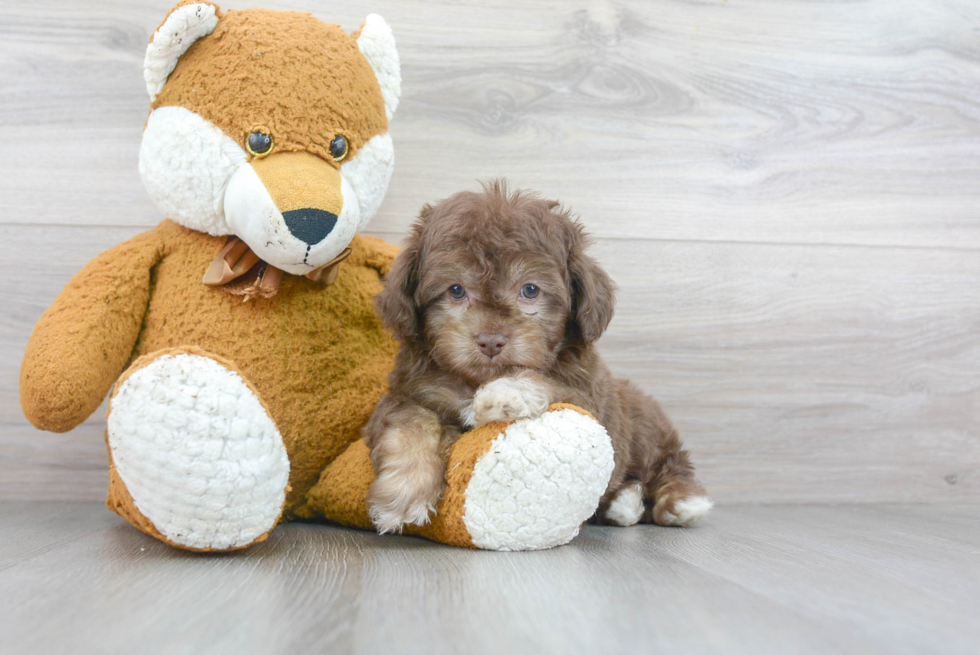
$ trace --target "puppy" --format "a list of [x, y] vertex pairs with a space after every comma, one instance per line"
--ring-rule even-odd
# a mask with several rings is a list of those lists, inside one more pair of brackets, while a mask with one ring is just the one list
[[483, 423], [540, 416], [554, 402], [570, 402], [589, 410], [609, 432], [614, 450], [614, 471], [593, 521], [627, 527], [641, 521], [667, 525], [690, 525], [712, 508], [677, 433], [659, 405], [628, 380], [614, 378], [594, 347], [613, 316], [615, 287], [609, 277], [585, 251], [589, 239], [559, 204], [522, 191], [510, 193], [503, 182], [492, 182], [481, 193], [463, 192], [422, 210], [376, 301], [382, 320], [402, 343], [386, 394], [363, 429], [377, 476], [367, 495], [370, 514], [378, 532], [398, 532], [406, 524], [425, 524], [442, 494], [448, 448], [461, 433]]

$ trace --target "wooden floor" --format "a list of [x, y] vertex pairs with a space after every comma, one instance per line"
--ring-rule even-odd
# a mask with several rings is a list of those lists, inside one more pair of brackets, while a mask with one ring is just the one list
[[704, 524], [691, 530], [642, 526], [627, 529], [588, 527], [568, 546], [536, 553], [495, 553], [456, 549], [408, 537], [385, 536], [324, 525], [289, 524], [276, 530], [267, 542], [245, 553], [211, 556], [185, 554], [146, 537], [98, 504], [0, 502], [0, 650], [4, 655], [80, 653], [520, 653], [779, 653], [977, 653], [980, 636], [980, 516], [979, 506], [876, 505], [722, 506]]

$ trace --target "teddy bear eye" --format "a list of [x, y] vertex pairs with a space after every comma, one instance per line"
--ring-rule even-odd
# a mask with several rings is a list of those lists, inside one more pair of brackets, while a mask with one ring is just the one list
[[454, 299], [459, 300], [466, 296], [466, 291], [460, 284], [455, 284], [450, 286], [448, 291], [450, 296]]
[[273, 141], [271, 136], [260, 131], [254, 131], [247, 136], [246, 143], [246, 149], [252, 156], [261, 157], [267, 155], [272, 149], [273, 145]]
[[334, 161], [342, 161], [347, 156], [349, 149], [348, 143], [345, 137], [341, 135], [336, 135], [329, 145], [329, 150]]
[[529, 300], [536, 298], [538, 296], [540, 289], [536, 285], [528, 283], [524, 285], [521, 292], [522, 297]]

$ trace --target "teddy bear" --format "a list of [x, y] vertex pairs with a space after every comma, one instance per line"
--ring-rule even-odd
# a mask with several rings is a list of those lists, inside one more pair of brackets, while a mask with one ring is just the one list
[[[210, 2], [189, 0], [172, 8], [145, 50], [144, 76], [151, 103], [138, 160], [145, 188], [168, 220], [96, 257], [73, 278], [38, 321], [27, 344], [19, 378], [23, 413], [39, 429], [68, 432], [92, 414], [108, 395], [106, 442], [109, 465], [108, 506], [138, 529], [173, 546], [190, 551], [232, 551], [261, 542], [283, 520], [323, 520], [371, 530], [365, 497], [375, 474], [359, 430], [384, 392], [397, 345], [375, 316], [374, 301], [398, 248], [358, 233], [379, 208], [393, 171], [393, 144], [387, 128], [399, 101], [402, 74], [392, 32], [382, 17], [371, 14], [354, 34], [305, 13], [256, 9], [224, 12]], [[558, 404], [538, 419], [481, 426], [462, 436], [448, 453], [446, 491], [431, 521], [406, 531], [452, 545], [504, 550], [545, 548], [568, 542], [595, 509], [613, 468], [613, 454], [606, 431], [582, 409]]]

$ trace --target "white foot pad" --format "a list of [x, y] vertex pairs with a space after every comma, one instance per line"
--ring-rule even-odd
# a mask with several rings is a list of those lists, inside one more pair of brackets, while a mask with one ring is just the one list
[[273, 528], [282, 513], [289, 473], [289, 462], [280, 433], [260, 402], [238, 374], [210, 358], [186, 353], [162, 356], [130, 375], [120, 386], [111, 401], [107, 422], [109, 444], [116, 469], [139, 511], [170, 541], [190, 548], [223, 550], [246, 546]]
[[713, 506], [713, 502], [707, 496], [694, 496], [679, 500], [674, 502], [674, 513], [666, 513], [665, 518], [668, 525], [687, 527], [691, 526], [709, 513]]
[[605, 518], [612, 524], [623, 527], [629, 527], [639, 522], [643, 515], [645, 508], [643, 498], [643, 489], [640, 480], [634, 480], [622, 487], [610, 504], [605, 513]]
[[477, 462], [467, 488], [463, 519], [475, 546], [485, 549], [512, 551], [544, 549], [567, 543], [578, 534], [581, 524], [592, 515], [609, 481], [613, 468], [613, 452], [609, 436], [598, 422], [573, 410], [561, 409], [533, 419], [522, 419], [511, 424], [493, 442], [488, 452]]

